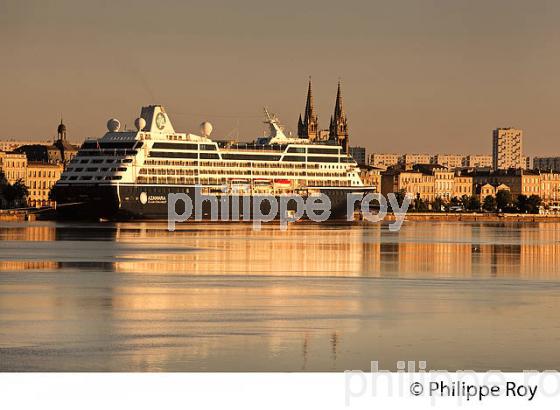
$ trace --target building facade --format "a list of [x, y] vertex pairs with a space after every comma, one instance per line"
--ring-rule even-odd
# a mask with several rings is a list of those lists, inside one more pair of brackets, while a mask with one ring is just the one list
[[397, 165], [400, 159], [400, 154], [392, 153], [371, 153], [370, 158], [369, 165], [380, 168], [386, 168]]
[[420, 153], [407, 153], [400, 156], [399, 163], [403, 165], [429, 164], [432, 163], [432, 157], [430, 154]]
[[522, 149], [522, 144], [523, 134], [522, 130], [513, 128], [498, 128], [493, 131], [493, 168], [497, 170], [506, 170], [511, 168], [520, 169], [524, 168], [526, 164], [525, 165]]
[[374, 186], [374, 192], [381, 192], [381, 172], [384, 169], [373, 167], [368, 165], [360, 166], [360, 177], [365, 186]]
[[444, 166], [450, 169], [461, 168], [463, 165], [464, 155], [456, 154], [437, 154], [432, 157], [432, 163], [435, 164]]
[[[20, 147], [29, 144], [29, 141], [7, 140], [2, 140], [4, 141], [0, 141], [0, 151], [9, 152], [15, 150]], [[46, 146], [50, 144], [49, 142], [40, 142], [36, 144], [38, 144]]]
[[560, 157], [535, 157], [533, 160], [533, 168], [544, 171], [553, 171], [560, 172]]
[[427, 174], [419, 171], [411, 170], [406, 171], [398, 170], [392, 170], [381, 174], [381, 185], [382, 193], [385, 197], [390, 193], [395, 193], [403, 191], [411, 195], [416, 199], [417, 198], [427, 202], [433, 202], [435, 198], [435, 180], [434, 175]]
[[461, 198], [465, 195], [469, 197], [473, 195], [473, 180], [472, 176], [466, 176], [459, 174], [455, 174], [453, 181], [453, 191], [452, 198]]
[[491, 168], [493, 162], [492, 155], [474, 154], [464, 156], [462, 166], [470, 168]]
[[13, 184], [19, 180], [25, 183], [26, 176], [27, 158], [25, 154], [21, 154], [10, 152], [0, 152], [0, 169], [4, 175], [6, 179], [9, 184]]
[[51, 189], [60, 178], [63, 171], [63, 164], [34, 163], [32, 162], [27, 164], [25, 185], [27, 186], [28, 190], [28, 199], [27, 197], [28, 206], [33, 207], [53, 206], [54, 202], [49, 200], [49, 194]]
[[538, 195], [543, 201], [543, 205], [557, 205], [560, 198], [560, 174], [556, 172], [543, 172], [535, 170], [511, 169], [506, 171], [502, 170], [487, 172], [476, 172], [472, 174], [474, 183], [478, 185], [490, 184], [496, 187], [502, 184], [508, 186], [511, 192], [514, 202], [520, 194], [525, 196]]
[[450, 201], [453, 196], [454, 188], [454, 172], [446, 168], [436, 168], [433, 170], [434, 180], [434, 194], [436, 198], [441, 198], [446, 202]]

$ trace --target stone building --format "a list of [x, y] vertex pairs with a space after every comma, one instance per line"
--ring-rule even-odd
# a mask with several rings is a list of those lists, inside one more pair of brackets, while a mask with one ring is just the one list
[[54, 164], [59, 163], [65, 166], [77, 154], [78, 148], [67, 141], [66, 132], [66, 125], [61, 121], [57, 128], [57, 137], [55, 141], [51, 146], [47, 147], [47, 161]]
[[436, 164], [417, 164], [408, 169], [400, 168], [393, 168], [381, 173], [381, 190], [384, 195], [393, 192], [405, 191], [410, 194], [415, 198], [419, 198], [428, 202], [432, 202], [437, 198], [441, 198], [444, 202], [448, 202], [455, 197], [460, 198], [464, 195], [470, 196], [473, 195], [473, 177], [469, 175], [463, 175], [447, 168]]
[[497, 193], [502, 190], [511, 190], [508, 186], [504, 184], [497, 184], [499, 185], [488, 183], [483, 184], [477, 184], [475, 187], [475, 194], [478, 198], [482, 204], [486, 197], [490, 196], [495, 198]]
[[514, 202], [520, 194], [526, 196], [537, 195], [543, 200], [543, 205], [560, 205], [560, 174], [555, 172], [545, 172], [534, 170], [511, 169], [506, 171], [474, 172], [472, 175], [474, 183], [478, 185], [489, 184], [496, 186], [503, 184], [509, 187]]
[[462, 198], [464, 195], [469, 196], [473, 196], [473, 180], [472, 176], [467, 176], [459, 174], [454, 175], [453, 193], [451, 197]]
[[429, 174], [416, 170], [404, 170], [392, 169], [382, 173], [381, 178], [381, 191], [384, 196], [386, 196], [390, 193], [394, 193], [403, 191], [413, 196], [427, 202], [433, 202], [435, 198], [435, 179], [434, 175]]
[[26, 155], [18, 153], [10, 152], [0, 152], [0, 170], [4, 175], [8, 183], [13, 184], [19, 180], [25, 182], [26, 175], [27, 159]]
[[360, 177], [363, 183], [367, 186], [373, 186], [375, 192], [381, 192], [381, 172], [383, 169], [367, 165], [361, 165], [360, 168]]
[[54, 202], [49, 200], [49, 194], [51, 189], [60, 178], [63, 171], [63, 167], [62, 164], [53, 164], [38, 162], [31, 162], [27, 164], [25, 183], [28, 189], [28, 199], [27, 197], [28, 206], [35, 207], [50, 206], [54, 205]]

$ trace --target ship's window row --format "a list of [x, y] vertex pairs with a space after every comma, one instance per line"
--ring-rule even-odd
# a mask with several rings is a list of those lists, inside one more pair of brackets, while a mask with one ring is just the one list
[[[74, 175], [69, 177], [65, 176], [61, 176], [61, 180], [75, 181], [79, 180], [80, 181], [89, 181], [94, 180], [94, 176], [89, 175], [79, 176]], [[122, 176], [119, 175], [115, 176], [116, 175], [108, 176], [101, 176], [97, 175], [99, 176], [95, 176], [95, 180], [99, 181], [106, 180], [104, 181], [117, 180], [121, 180]]]
[[[184, 177], [162, 176], [139, 176], [137, 182], [140, 184], [162, 184], [179, 185], [198, 184], [207, 185], [226, 186], [230, 181], [225, 178], [194, 178]], [[306, 186], [318, 187], [325, 186], [323, 187], [342, 186], [350, 186], [351, 182], [347, 180], [337, 180], [333, 181], [327, 180], [309, 180], [307, 181], [301, 180], [296, 184], [305, 189]], [[260, 184], [257, 188], [263, 191], [266, 187]], [[272, 181], [268, 187], [270, 190], [274, 186]], [[251, 185], [249, 181], [246, 181], [247, 186]], [[275, 190], [278, 190], [277, 185]], [[283, 189], [289, 189], [288, 187]]]
[[217, 169], [207, 169], [201, 170], [180, 168], [176, 169], [168, 168], [142, 168], [139, 172], [140, 175], [187, 175], [191, 176], [202, 175], [222, 175], [233, 176], [242, 175], [265, 176], [280, 176], [305, 178], [316, 177], [343, 178], [347, 176], [344, 171], [339, 170], [334, 172], [323, 171], [317, 172], [307, 170], [265, 170], [235, 169], [231, 170]]
[[132, 163], [133, 160], [129, 158], [119, 159], [112, 159], [114, 158], [106, 159], [83, 159], [79, 160], [78, 158], [74, 158], [74, 159], [70, 161], [70, 164], [87, 164], [91, 162], [92, 164], [111, 163]]
[[284, 169], [331, 169], [346, 170], [347, 166], [341, 164], [295, 163], [285, 163], [281, 162], [275, 163], [254, 162], [246, 161], [240, 162], [218, 161], [201, 161], [163, 160], [148, 159], [144, 163], [144, 165], [151, 166], [164, 166], [168, 167], [172, 166], [179, 167], [205, 167], [228, 168], [258, 168], [273, 169], [277, 168]]
[[[108, 167], [99, 168], [95, 167], [91, 167], [89, 168], [85, 168], [86, 172], [96, 172], [100, 170], [105, 171], [109, 169]], [[84, 167], [79, 167], [73, 168], [75, 167], [68, 167], [65, 172], [80, 172], [84, 171]], [[126, 171], [127, 167], [119, 167], [117, 168], [111, 168], [111, 171], [115, 172], [116, 171]]]
[[77, 154], [78, 157], [83, 157], [106, 156], [110, 156], [114, 157], [119, 156], [133, 156], [137, 155], [137, 150], [116, 150], [118, 149], [112, 150], [84, 150], [80, 149]]
[[81, 149], [91, 149], [95, 150], [106, 149], [124, 149], [141, 148], [144, 142], [138, 141], [114, 142], [87, 141], [82, 144]]

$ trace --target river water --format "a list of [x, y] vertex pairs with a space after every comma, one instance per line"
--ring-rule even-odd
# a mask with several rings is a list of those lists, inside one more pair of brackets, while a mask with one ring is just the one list
[[0, 223], [0, 371], [334, 371], [370, 368], [370, 361], [378, 361], [380, 369], [395, 370], [397, 361], [426, 361], [428, 369], [511, 370], [560, 369], [560, 225], [551, 223], [506, 223], [406, 222], [399, 232], [390, 232], [386, 225], [293, 224], [284, 232], [275, 225], [266, 225], [256, 232], [247, 224], [183, 224], [174, 233], [157, 223], [86, 224], [43, 222], [19, 223]]

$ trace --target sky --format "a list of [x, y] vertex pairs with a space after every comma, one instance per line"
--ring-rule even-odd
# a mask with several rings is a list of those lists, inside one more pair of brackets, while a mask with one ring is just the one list
[[334, 106], [337, 82], [340, 78], [349, 122], [351, 145], [361, 145], [374, 152], [491, 153], [492, 128], [510, 126], [524, 129], [524, 152], [530, 155], [560, 155], [560, 128], [558, 123], [560, 88], [560, 3], [554, 0], [478, 0], [306, 1], [302, 0], [174, 1], [24, 1], [0, 0], [0, 102], [1, 138], [44, 140], [53, 136], [62, 113], [69, 137], [74, 142], [103, 135], [108, 118], [114, 117], [131, 127], [143, 104], [164, 104], [177, 131], [197, 133], [202, 120], [213, 122], [215, 139], [230, 137], [249, 140], [264, 133], [262, 106], [277, 114], [288, 131], [296, 132], [298, 114], [304, 110], [308, 79], [311, 75], [320, 128], [327, 128]]

